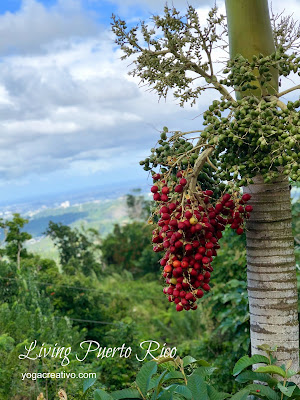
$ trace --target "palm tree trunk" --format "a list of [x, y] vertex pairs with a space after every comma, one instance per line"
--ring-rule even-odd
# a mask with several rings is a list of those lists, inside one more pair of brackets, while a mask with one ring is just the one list
[[279, 365], [289, 360], [293, 361], [292, 369], [299, 371], [299, 334], [297, 285], [293, 237], [292, 233], [290, 191], [288, 178], [282, 176], [270, 184], [264, 183], [262, 177], [256, 177], [253, 184], [244, 189], [244, 192], [252, 195], [251, 202], [253, 209], [250, 219], [247, 223], [247, 270], [250, 316], [251, 348], [253, 354], [263, 353], [257, 346], [264, 344], [279, 347], [275, 355]]
[[[252, 354], [263, 353], [257, 347], [263, 344], [274, 345], [278, 346], [277, 357], [279, 365], [289, 360], [293, 361], [292, 369], [299, 371], [299, 336], [297, 287], [293, 237], [291, 227], [291, 205], [288, 178], [282, 176], [271, 183], [265, 184], [261, 176], [257, 176], [249, 187], [244, 188], [244, 192], [252, 195], [251, 203], [254, 208], [247, 226], [246, 234], [247, 240], [248, 285], [251, 332], [251, 346]], [[230, 57], [240, 54], [249, 59], [258, 54], [268, 55], [275, 51], [267, 0], [226, 0], [226, 5], [229, 34]], [[273, 77], [269, 91], [274, 93], [278, 92], [278, 77], [276, 71], [272, 71]], [[250, 92], [236, 93], [237, 98]], [[257, 91], [252, 94], [258, 97], [262, 95]]]

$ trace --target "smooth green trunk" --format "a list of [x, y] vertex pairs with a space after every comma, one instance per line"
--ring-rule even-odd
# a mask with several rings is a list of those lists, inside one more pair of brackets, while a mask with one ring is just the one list
[[[226, 8], [229, 39], [230, 57], [233, 58], [237, 55], [240, 54], [251, 62], [253, 55], [259, 56], [259, 54], [267, 56], [275, 52], [275, 48], [270, 19], [267, 0], [226, 0]], [[274, 69], [272, 72], [273, 78], [267, 86], [269, 94], [274, 94], [278, 92], [278, 73]], [[236, 93], [237, 98], [247, 95], [252, 94], [258, 97], [262, 96], [260, 90], [253, 91], [239, 92]]]

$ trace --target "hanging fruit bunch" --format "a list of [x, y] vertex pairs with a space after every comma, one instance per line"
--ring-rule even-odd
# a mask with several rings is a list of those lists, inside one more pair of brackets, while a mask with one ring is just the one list
[[[217, 177], [218, 168], [212, 163], [209, 157], [213, 154], [213, 146], [198, 148], [192, 145], [186, 140], [180, 139], [166, 145], [166, 131], [162, 133], [160, 143], [167, 150], [164, 155], [161, 149], [155, 150], [156, 156], [142, 162], [148, 170], [150, 161], [156, 166], [156, 159], [158, 155], [161, 168], [159, 174], [152, 170], [153, 185], [151, 189], [156, 207], [149, 222], [157, 224], [152, 236], [153, 248], [154, 252], [165, 252], [160, 262], [163, 269], [163, 275], [166, 285], [163, 290], [169, 301], [175, 303], [177, 311], [197, 309], [196, 301], [206, 293], [210, 291], [210, 281], [213, 268], [211, 264], [220, 247], [219, 242], [227, 224], [240, 236], [244, 230], [244, 221], [250, 217], [252, 206], [247, 204], [251, 197], [249, 194], [242, 195], [239, 189], [229, 183], [221, 183]], [[184, 147], [180, 149], [179, 142]]]

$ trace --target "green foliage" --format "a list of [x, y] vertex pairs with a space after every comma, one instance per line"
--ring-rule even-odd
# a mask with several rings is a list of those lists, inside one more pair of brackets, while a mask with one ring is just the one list
[[159, 255], [153, 253], [151, 245], [151, 238], [152, 228], [143, 222], [134, 222], [123, 226], [115, 225], [112, 233], [108, 235], [102, 242], [101, 247], [103, 261], [106, 266], [114, 266], [117, 271], [125, 269], [131, 272], [135, 275], [149, 273], [158, 271], [159, 267], [158, 263]]
[[181, 105], [190, 100], [194, 103], [199, 95], [205, 88], [201, 86], [191, 87], [194, 80], [194, 76], [186, 72], [190, 71], [199, 74], [211, 80], [206, 85], [215, 84], [216, 80], [210, 77], [213, 73], [211, 55], [211, 50], [222, 37], [217, 32], [217, 27], [225, 28], [225, 17], [218, 14], [217, 8], [213, 8], [210, 12], [207, 19], [207, 25], [203, 27], [200, 23], [198, 12], [190, 5], [186, 13], [183, 17], [176, 9], [165, 6], [163, 16], [152, 16], [153, 26], [149, 27], [142, 21], [140, 29], [144, 43], [139, 42], [138, 26], [128, 29], [125, 21], [113, 17], [112, 29], [116, 36], [116, 43], [120, 46], [124, 53], [123, 59], [136, 54], [135, 67], [131, 74], [140, 78], [141, 82], [150, 84], [160, 97], [165, 97], [170, 89], [175, 89], [174, 93], [175, 97], [180, 99]]
[[[261, 174], [268, 183], [283, 173], [296, 182], [300, 179], [299, 171], [300, 137], [299, 100], [285, 104], [280, 97], [300, 87], [296, 86], [281, 93], [274, 93], [274, 78], [277, 82], [277, 76], [286, 77], [294, 73], [300, 74], [300, 58], [297, 53], [299, 46], [299, 25], [291, 22], [288, 18], [277, 21], [273, 18], [273, 29], [276, 48], [272, 54], [254, 54], [249, 59], [238, 54], [216, 73], [212, 61], [216, 47], [226, 49], [227, 45], [223, 40], [223, 35], [228, 31], [223, 18], [215, 7], [209, 12], [206, 26], [200, 24], [198, 13], [191, 5], [182, 16], [174, 7], [170, 8], [166, 6], [162, 16], [153, 16], [151, 27], [142, 22], [140, 27], [128, 28], [126, 22], [113, 16], [112, 29], [116, 37], [116, 42], [124, 52], [124, 58], [134, 55], [133, 68], [131, 74], [140, 78], [142, 82], [149, 85], [161, 96], [166, 96], [170, 88], [182, 107], [186, 101], [194, 105], [200, 94], [209, 88], [215, 89], [221, 97], [220, 101], [215, 99], [203, 114], [204, 129], [192, 131], [200, 135], [191, 137], [189, 132], [174, 131], [168, 134], [168, 128], [164, 127], [157, 148], [151, 150], [151, 155], [140, 163], [146, 171], [153, 170], [158, 167], [173, 174], [177, 168], [190, 170], [208, 147], [214, 151], [210, 161], [206, 156], [206, 170], [195, 171], [202, 186], [214, 191], [218, 185], [218, 179], [229, 182], [228, 189], [236, 184], [243, 186], [250, 184], [254, 176]], [[237, 93], [237, 102], [230, 94], [232, 89]], [[284, 36], [288, 25], [291, 29], [288, 36]], [[212, 160], [214, 165], [213, 170], [208, 169]]]
[[[158, 399], [171, 400], [197, 400], [201, 399], [206, 400], [223, 400], [229, 397], [236, 400], [246, 399], [249, 395], [268, 400], [276, 400], [299, 399], [300, 395], [300, 388], [293, 383], [288, 381], [289, 378], [296, 374], [287, 367], [281, 370], [279, 375], [284, 379], [279, 380], [272, 375], [278, 373], [280, 367], [270, 364], [270, 357], [256, 355], [252, 357], [245, 356], [237, 362], [234, 368], [233, 375], [238, 375], [236, 379], [239, 383], [247, 383], [245, 387], [241, 388], [233, 395], [223, 392], [219, 392], [211, 383], [210, 377], [216, 368], [201, 367], [199, 368], [195, 367], [197, 360], [193, 359], [193, 362], [185, 365], [184, 361], [178, 357], [174, 359], [167, 358], [161, 359], [157, 362], [151, 361], [145, 364], [138, 373], [132, 389], [126, 389], [109, 394], [103, 391], [96, 391], [94, 395], [94, 399], [124, 399], [137, 398], [145, 400], [149, 399], [154, 400]], [[249, 369], [242, 373], [242, 371], [257, 363], [263, 363], [268, 364], [264, 367], [260, 367], [254, 372]], [[180, 372], [178, 377], [175, 373], [170, 383], [168, 370], [171, 368], [174, 374], [178, 369]], [[256, 379], [267, 384], [255, 383], [249, 383]], [[222, 373], [224, 368], [219, 368]]]
[[26, 248], [23, 247], [26, 241], [32, 238], [32, 236], [26, 232], [22, 231], [22, 229], [27, 222], [28, 224], [28, 220], [21, 217], [19, 213], [14, 213], [12, 220], [8, 220], [4, 222], [1, 218], [0, 226], [4, 231], [5, 239], [4, 237], [5, 249], [1, 249], [1, 254], [7, 256], [9, 260], [17, 262], [18, 270], [20, 267], [21, 258], [24, 258], [28, 256]]
[[[100, 266], [96, 259], [95, 253], [98, 247], [94, 243], [95, 238], [98, 239], [98, 232], [93, 229], [89, 229], [87, 233], [82, 233], [76, 228], [73, 229], [66, 225], [50, 221], [48, 228], [45, 233], [54, 241], [55, 246], [57, 246], [59, 252], [60, 262], [66, 272], [74, 274], [76, 270], [82, 271], [86, 276], [94, 272], [98, 272]], [[88, 236], [88, 233], [92, 235], [91, 240]]]
[[[93, 338], [105, 346], [110, 347], [124, 343], [132, 348], [134, 353], [139, 354], [139, 342], [149, 338], [176, 348], [183, 360], [184, 369], [188, 373], [197, 370], [196, 375], [209, 385], [206, 390], [209, 399], [222, 400], [223, 396], [215, 388], [229, 393], [240, 390], [240, 384], [251, 385], [253, 379], [267, 382], [272, 389], [277, 384], [268, 372], [259, 372], [259, 380], [248, 367], [239, 374], [236, 381], [230, 378], [236, 359], [249, 352], [249, 325], [247, 292], [245, 281], [245, 266], [244, 237], [232, 237], [231, 231], [224, 231], [219, 254], [213, 263], [215, 278], [213, 289], [207, 298], [201, 300], [195, 314], [177, 313], [162, 298], [162, 284], [158, 282], [157, 275], [151, 274], [135, 277], [125, 268], [113, 273], [114, 267], [108, 265], [105, 272], [98, 277], [92, 273], [86, 277], [80, 269], [62, 271], [54, 261], [30, 254], [22, 260], [19, 271], [16, 262], [2, 259], [0, 263], [0, 399], [13, 400], [24, 397], [33, 400], [47, 387], [49, 400], [54, 400], [58, 387], [64, 387], [70, 400], [83, 398], [90, 400], [95, 387], [114, 392], [119, 396], [123, 393], [136, 395], [136, 388], [130, 388], [131, 382], [135, 380], [136, 372], [142, 365], [134, 357], [98, 359], [92, 354], [85, 362], [80, 363], [72, 361], [68, 367], [62, 367], [53, 359], [33, 360], [19, 360], [18, 355], [24, 352], [24, 346], [36, 339], [39, 344], [44, 343], [50, 346], [56, 343], [72, 346], [76, 352], [81, 341]], [[155, 374], [150, 381], [149, 388], [158, 387], [158, 378], [161, 383], [160, 390], [172, 386], [161, 393], [167, 398], [173, 390], [173, 398], [188, 398], [192, 391], [185, 386], [182, 372], [166, 363], [158, 366], [159, 375]], [[82, 380], [40, 380], [36, 382], [29, 380], [20, 381], [20, 372], [52, 370], [75, 372], [97, 372], [97, 382], [83, 394]], [[287, 384], [284, 389], [279, 385], [278, 389], [294, 394], [298, 391]], [[137, 230], [139, 237], [142, 221], [133, 225]], [[142, 269], [146, 262], [140, 260]], [[129, 388], [132, 392], [121, 392]], [[206, 358], [210, 363], [199, 360]], [[248, 387], [243, 393], [250, 393]], [[183, 357], [190, 354], [194, 357]]]

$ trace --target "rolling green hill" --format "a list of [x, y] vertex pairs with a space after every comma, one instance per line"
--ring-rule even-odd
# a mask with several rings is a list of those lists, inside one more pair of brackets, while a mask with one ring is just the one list
[[29, 251], [43, 255], [44, 257], [58, 259], [57, 252], [51, 240], [43, 235], [50, 221], [79, 228], [93, 228], [98, 230], [103, 237], [111, 232], [115, 223], [122, 224], [130, 221], [127, 211], [126, 200], [124, 196], [119, 198], [111, 200], [99, 200], [76, 205], [61, 207], [39, 211], [29, 218], [29, 222], [24, 229], [34, 237], [27, 245]]

